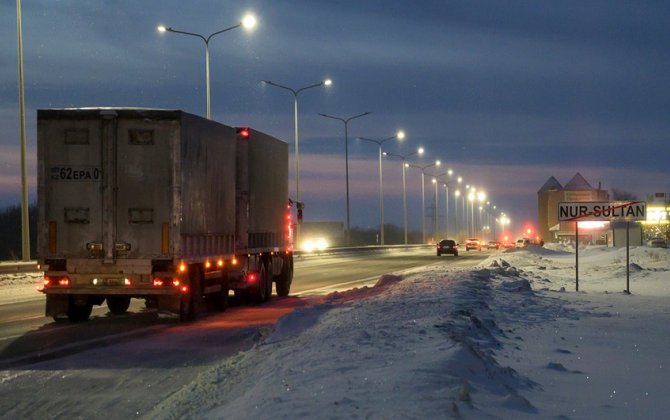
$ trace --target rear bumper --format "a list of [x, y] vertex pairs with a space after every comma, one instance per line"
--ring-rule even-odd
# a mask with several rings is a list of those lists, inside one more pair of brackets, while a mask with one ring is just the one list
[[119, 295], [135, 297], [144, 296], [173, 296], [180, 295], [180, 291], [174, 287], [152, 288], [126, 288], [104, 287], [97, 288], [85, 287], [78, 287], [49, 287], [40, 291], [47, 295], [96, 295], [100, 296], [113, 295]]

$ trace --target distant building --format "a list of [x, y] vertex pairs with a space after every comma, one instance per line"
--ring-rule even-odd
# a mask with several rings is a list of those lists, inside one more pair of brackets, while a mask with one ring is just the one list
[[647, 220], [642, 223], [644, 232], [645, 240], [655, 237], [661, 237], [667, 241], [670, 240], [670, 193], [655, 193], [647, 196]]
[[[592, 187], [583, 177], [580, 173], [578, 173], [563, 187], [558, 180], [552, 176], [548, 179], [538, 192], [538, 233], [545, 242], [558, 242], [562, 240], [574, 240], [575, 233], [574, 222], [558, 222], [558, 206], [560, 202], [609, 201], [609, 193], [601, 188], [599, 183], [598, 188]], [[600, 238], [607, 233], [607, 227], [603, 225], [601, 229], [596, 228], [588, 231], [580, 232], [580, 240], [596, 243], [604, 238]]]

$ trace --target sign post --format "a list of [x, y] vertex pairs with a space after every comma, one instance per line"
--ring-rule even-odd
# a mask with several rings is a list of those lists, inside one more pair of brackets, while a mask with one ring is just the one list
[[576, 248], [575, 257], [575, 271], [576, 291], [579, 291], [578, 261], [579, 247], [579, 229], [578, 225], [580, 221], [626, 221], [626, 271], [627, 277], [625, 293], [630, 294], [629, 279], [629, 229], [631, 221], [635, 221], [646, 220], [646, 202], [640, 201], [621, 201], [619, 202], [560, 202], [558, 209], [559, 221], [575, 221], [575, 227]]
[[578, 257], [579, 253], [579, 232], [578, 221], [575, 221], [575, 279], [576, 291], [579, 291], [579, 275], [578, 277], [579, 272], [578, 267], [579, 269], [579, 261]]

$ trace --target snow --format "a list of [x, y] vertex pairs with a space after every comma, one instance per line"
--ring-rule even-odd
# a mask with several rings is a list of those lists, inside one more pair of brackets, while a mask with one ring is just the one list
[[[376, 285], [326, 295], [272, 300], [282, 315], [276, 322], [263, 322], [241, 329], [226, 329], [223, 320], [235, 325], [236, 310], [212, 320], [172, 329], [149, 340], [132, 340], [107, 348], [86, 351], [66, 358], [0, 371], [0, 417], [95, 417], [106, 411], [111, 417], [264, 419], [295, 418], [555, 418], [592, 419], [667, 418], [670, 407], [667, 356], [670, 345], [670, 250], [634, 246], [630, 251], [630, 292], [626, 295], [626, 249], [589, 247], [579, 250], [579, 292], [575, 291], [575, 252], [567, 246], [545, 246], [495, 253], [473, 269], [454, 268], [446, 259], [429, 267], [381, 276]], [[248, 345], [221, 354], [216, 351], [234, 334]], [[198, 358], [181, 360], [169, 350], [178, 347]], [[145, 358], [147, 350], [160, 358]], [[167, 383], [177, 384], [177, 389], [168, 389]], [[63, 386], [76, 395], [69, 397]]]

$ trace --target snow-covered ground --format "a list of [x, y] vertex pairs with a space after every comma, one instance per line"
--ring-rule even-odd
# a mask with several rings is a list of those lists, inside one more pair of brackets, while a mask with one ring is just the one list
[[[100, 361], [100, 349], [75, 354], [57, 366], [67, 366], [67, 372], [54, 369], [54, 361], [0, 372], [0, 417], [121, 417], [124, 405], [139, 399], [152, 403], [133, 412], [139, 418], [224, 418], [228, 419], [325, 418], [554, 418], [595, 419], [668, 418], [670, 403], [668, 396], [670, 361], [670, 249], [630, 248], [630, 295], [623, 293], [626, 286], [626, 249], [595, 247], [579, 250], [580, 292], [575, 292], [575, 250], [548, 247], [497, 252], [474, 269], [450, 268], [449, 262], [380, 278], [377, 285], [307, 300], [272, 325], [262, 327], [249, 348], [224, 358], [207, 353], [207, 363], [167, 368], [149, 356], [144, 363], [135, 360], [131, 369]], [[116, 354], [141, 354], [146, 344], [141, 341], [121, 343]], [[184, 384], [175, 392], [167, 392], [160, 384], [180, 376]], [[124, 395], [122, 384], [134, 383], [133, 395]], [[190, 325], [181, 331], [180, 340], [187, 342], [190, 329]], [[198, 349], [189, 347], [185, 350], [197, 354]]]

